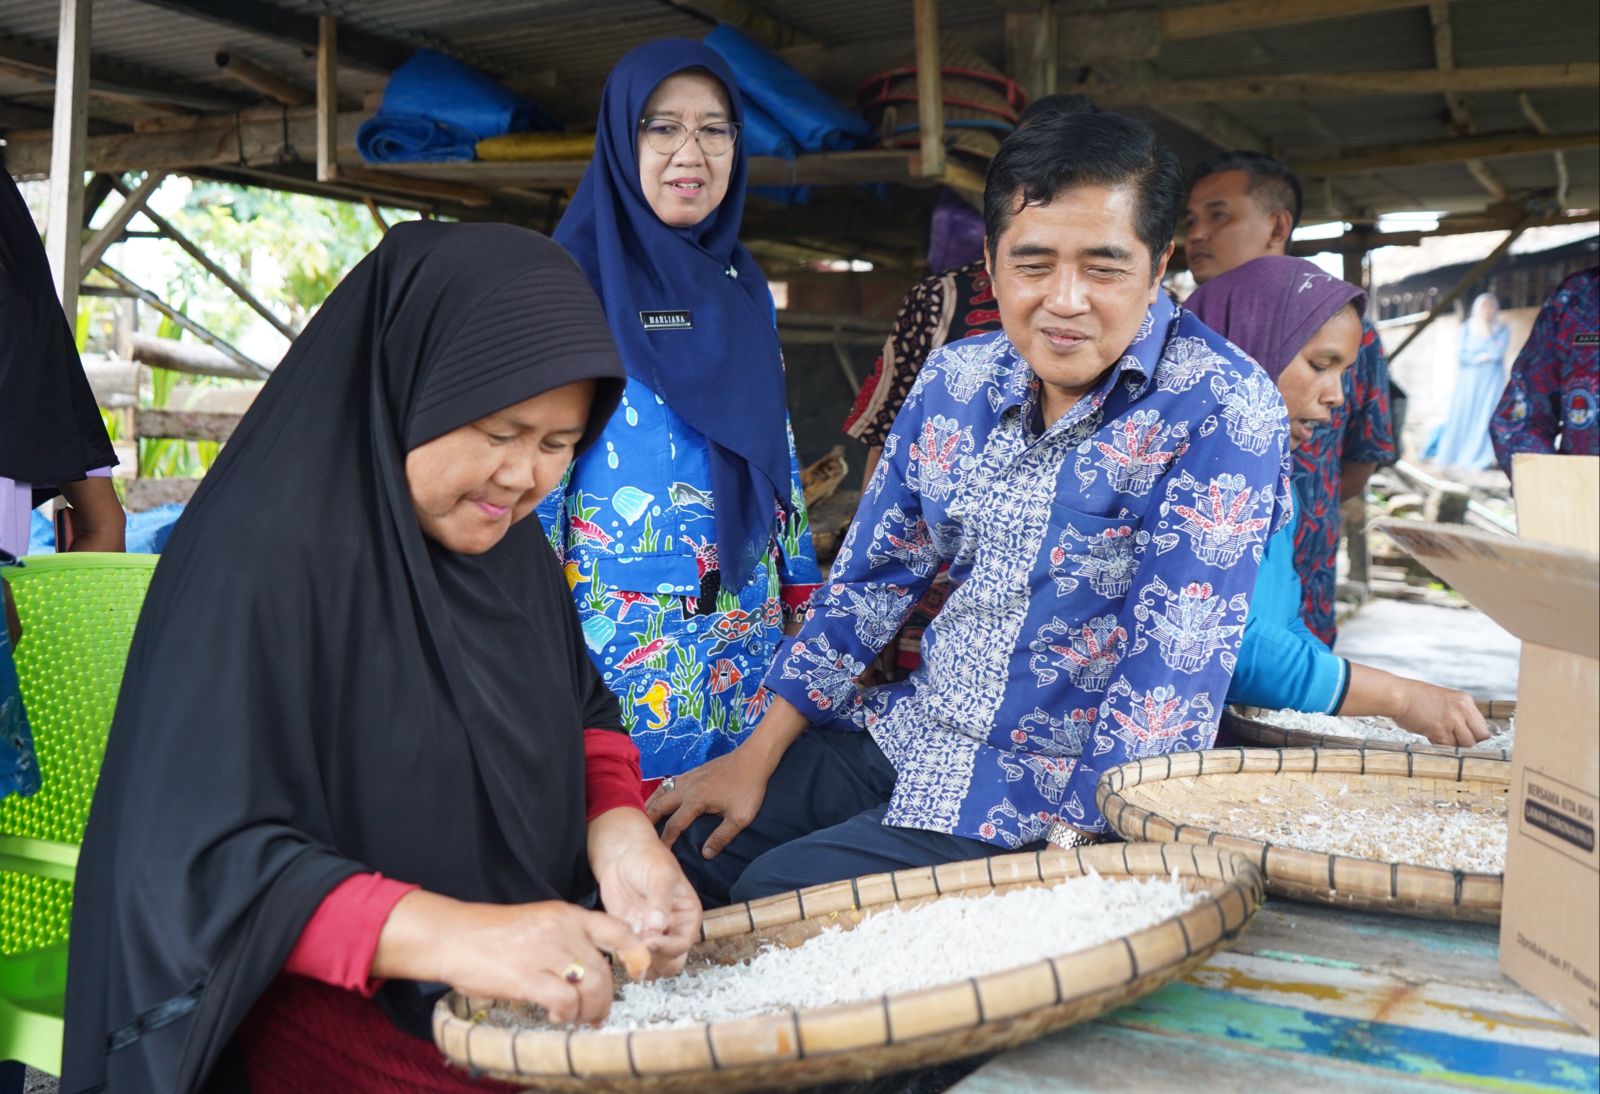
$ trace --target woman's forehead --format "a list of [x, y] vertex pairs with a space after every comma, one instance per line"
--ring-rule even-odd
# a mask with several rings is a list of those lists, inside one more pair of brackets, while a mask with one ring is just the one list
[[714, 114], [728, 115], [729, 107], [726, 93], [719, 80], [707, 73], [687, 71], [681, 71], [666, 78], [653, 90], [646, 104], [646, 112], [653, 115], [679, 116], [693, 109], [702, 117]]

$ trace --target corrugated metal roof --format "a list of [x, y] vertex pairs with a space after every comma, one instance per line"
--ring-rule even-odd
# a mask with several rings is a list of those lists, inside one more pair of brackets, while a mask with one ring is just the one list
[[[663, 35], [701, 36], [708, 23], [660, 0], [257, 0], [306, 17], [332, 11], [345, 26], [409, 48], [432, 44], [513, 84], [570, 124], [591, 123], [603, 79], [619, 55], [639, 42]], [[1427, 6], [1419, 5], [1384, 12], [1167, 44], [1155, 63], [1173, 78], [1433, 68], [1434, 39]], [[308, 87], [314, 82], [313, 49], [143, 0], [94, 0], [92, 40], [95, 57], [150, 80], [168, 80], [236, 99], [254, 96], [216, 68], [212, 57], [220, 48], [235, 51]], [[1263, 137], [1291, 159], [1327, 158], [1349, 149], [1439, 141], [1451, 136], [1442, 96], [1422, 95], [1212, 103], [1216, 115]], [[1452, 0], [1449, 6], [1457, 66], [1590, 62], [1600, 59], [1600, 7], [1591, 0]], [[794, 50], [795, 62], [847, 103], [862, 77], [909, 54], [913, 0], [744, 0], [825, 47]], [[1341, 202], [1373, 210], [1412, 208], [1481, 208], [1488, 198], [1461, 164], [1339, 176], [1333, 181]], [[941, 28], [996, 65], [1002, 60], [1004, 10], [996, 0], [941, 0]], [[1600, 97], [1591, 89], [1533, 91], [1531, 99], [1555, 133], [1593, 133], [1600, 127]], [[51, 47], [57, 33], [58, 5], [42, 0], [0, 0], [0, 38]], [[1513, 93], [1471, 94], [1466, 100], [1478, 133], [1526, 132], [1531, 129]], [[50, 87], [0, 71], [0, 106], [29, 107], [1, 125], [50, 111]], [[1490, 163], [1513, 190], [1554, 187], [1552, 157], [1536, 155]], [[1597, 152], [1593, 148], [1567, 152], [1573, 200], [1596, 203]], [[1189, 163], [1215, 150], [1211, 143], [1154, 110], [1143, 110]], [[382, 85], [383, 75], [348, 62], [340, 68], [340, 93], [355, 101]], [[95, 118], [125, 125], [148, 112], [137, 103], [96, 96], [90, 106]], [[1205, 0], [1149, 0], [1171, 8]]]

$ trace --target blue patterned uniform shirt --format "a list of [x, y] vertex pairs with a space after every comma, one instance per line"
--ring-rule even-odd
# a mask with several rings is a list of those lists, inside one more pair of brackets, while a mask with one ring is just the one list
[[[1100, 773], [1131, 759], [1210, 745], [1226, 695], [1265, 542], [1290, 516], [1286, 411], [1274, 384], [1248, 356], [1162, 296], [1151, 306], [1133, 344], [1094, 388], [1044, 431], [1038, 430], [1038, 381], [1004, 333], [984, 334], [948, 345], [931, 354], [893, 428], [828, 581], [813, 596], [802, 632], [785, 643], [765, 683], [821, 726], [870, 732], [898, 773], [885, 824], [950, 833], [1013, 848], [1042, 838], [1056, 817], [1089, 831], [1105, 830], [1093, 796]], [[943, 562], [955, 591], [924, 634], [922, 666], [907, 680], [863, 691], [854, 678], [895, 632]]]

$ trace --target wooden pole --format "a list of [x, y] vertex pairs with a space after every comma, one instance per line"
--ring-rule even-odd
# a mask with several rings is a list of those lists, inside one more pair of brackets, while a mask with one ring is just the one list
[[1033, 7], [1020, 10], [1007, 10], [1005, 14], [1005, 56], [1007, 73], [1021, 85], [1031, 100], [1056, 92], [1057, 80], [1057, 54], [1058, 30], [1054, 8], [1050, 0], [1040, 0]]
[[338, 124], [337, 68], [337, 19], [332, 13], [319, 16], [319, 35], [317, 52], [316, 119], [317, 179], [324, 182], [332, 181], [337, 178]]
[[310, 105], [316, 98], [311, 91], [239, 54], [228, 50], [218, 50], [213, 58], [217, 67], [232, 78], [284, 105], [293, 106]]
[[243, 367], [227, 355], [207, 345], [194, 344], [133, 332], [128, 337], [127, 358], [138, 363], [187, 374], [246, 380], [258, 380], [263, 377], [253, 370]]
[[[1569, 184], [1569, 170], [1564, 152], [1558, 150], [1552, 154], [1557, 178], [1556, 203], [1561, 208], [1566, 209]], [[1548, 135], [1552, 132], [1548, 124], [1537, 110], [1526, 92], [1518, 94], [1519, 106], [1525, 116], [1538, 133]]]
[[136, 190], [130, 192], [117, 181], [113, 179], [113, 188], [118, 190], [124, 197], [122, 205], [115, 210], [107, 222], [82, 248], [79, 263], [80, 270], [91, 270], [97, 265], [111, 245], [121, 239], [134, 216], [144, 209], [147, 202], [166, 177], [166, 173], [161, 171], [150, 171]]
[[914, 0], [913, 12], [920, 136], [920, 172], [925, 177], [937, 177], [944, 173], [946, 160], [944, 144], [942, 78], [937, 0]]
[[78, 289], [82, 270], [79, 264], [84, 198], [84, 152], [87, 135], [87, 97], [89, 82], [89, 55], [92, 0], [61, 0], [50, 165], [50, 189], [45, 236], [46, 249], [57, 294], [70, 325], [76, 321]]
[[[292, 342], [298, 332], [269, 309], [225, 269], [218, 264], [165, 218], [151, 210], [146, 210], [145, 214], [159, 232], [174, 242], [242, 301], [259, 314], [281, 334]], [[125, 189], [119, 182], [117, 190], [126, 193]]]
[[1446, 311], [1484, 274], [1493, 268], [1526, 229], [1533, 218], [1531, 214], [1524, 216], [1491, 253], [1470, 269], [1446, 295], [1438, 301], [1421, 322], [1407, 336], [1388, 358], [1391, 363], [1437, 318]]
[[111, 279], [126, 294], [147, 304], [202, 341], [219, 351], [242, 370], [242, 378], [265, 379], [270, 375], [270, 369], [252, 360], [234, 347], [176, 309], [169, 306], [153, 293], [134, 282], [125, 275], [102, 261], [96, 269]]
[[[1436, 68], [1446, 71], [1455, 69], [1452, 25], [1449, 0], [1431, 0], [1428, 9], [1433, 31], [1433, 47]], [[1470, 158], [1464, 161], [1465, 168], [1478, 184], [1497, 201], [1506, 201], [1510, 195], [1507, 187], [1481, 158]], [[1457, 136], [1471, 136], [1475, 131], [1475, 126], [1464, 96], [1458, 92], [1451, 91], [1442, 96], [1451, 120], [1450, 127]]]

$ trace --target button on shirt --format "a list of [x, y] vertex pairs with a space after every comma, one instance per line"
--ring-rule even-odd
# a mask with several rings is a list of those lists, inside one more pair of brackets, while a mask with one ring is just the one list
[[[814, 594], [803, 631], [783, 646], [765, 684], [828, 729], [869, 731], [898, 772], [885, 823], [1018, 846], [1041, 839], [1056, 817], [1089, 831], [1106, 828], [1093, 797], [1099, 774], [1130, 759], [1210, 745], [1227, 691], [1265, 542], [1289, 516], [1286, 410], [1272, 381], [1244, 353], [1163, 297], [1151, 306], [1133, 344], [1092, 390], [1047, 428], [1039, 429], [1038, 380], [1002, 331], [955, 342], [932, 353], [897, 420], [827, 583]], [[854, 679], [892, 636], [942, 563], [948, 565], [954, 592], [923, 636], [923, 664], [909, 680], [862, 691]]]

